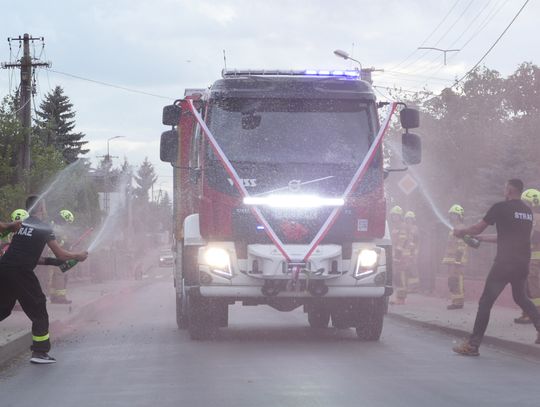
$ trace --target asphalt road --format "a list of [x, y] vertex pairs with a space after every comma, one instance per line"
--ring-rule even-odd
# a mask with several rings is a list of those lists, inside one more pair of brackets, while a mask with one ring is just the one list
[[170, 406], [181, 407], [232, 406], [371, 406], [539, 406], [540, 361], [490, 348], [483, 348], [480, 358], [468, 358], [452, 354], [450, 349], [456, 339], [440, 333], [387, 319], [381, 341], [376, 343], [364, 343], [357, 341], [354, 331], [329, 329], [318, 333], [311, 331], [303, 312], [281, 313], [266, 307], [235, 307], [231, 309], [230, 327], [221, 331], [216, 339], [206, 342], [191, 342], [186, 332], [177, 330], [174, 319], [174, 295], [171, 281], [157, 281], [118, 299], [118, 306], [105, 311], [94, 319], [85, 321], [53, 348], [52, 354], [59, 360], [56, 365], [38, 366], [28, 364], [27, 355], [0, 372], [0, 407], [27, 407]]

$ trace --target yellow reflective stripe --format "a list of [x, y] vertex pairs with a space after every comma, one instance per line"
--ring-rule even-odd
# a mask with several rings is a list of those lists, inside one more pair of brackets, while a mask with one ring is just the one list
[[59, 290], [55, 290], [55, 294], [59, 296], [65, 296], [67, 294], [67, 290], [65, 289], [61, 289]]
[[540, 307], [540, 298], [532, 298], [531, 300], [536, 307]]
[[533, 251], [531, 254], [531, 259], [534, 260], [540, 260], [540, 251]]
[[47, 335], [39, 336], [32, 336], [33, 341], [37, 342], [41, 342], [49, 340], [49, 334], [45, 334]]

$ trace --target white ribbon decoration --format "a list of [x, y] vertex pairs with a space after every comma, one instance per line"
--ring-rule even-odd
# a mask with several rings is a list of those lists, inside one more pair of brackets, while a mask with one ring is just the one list
[[[233, 166], [219, 145], [217, 141], [197, 110], [194, 105], [192, 99], [188, 99], [190, 109], [210, 143], [211, 146], [243, 198], [250, 196], [241, 179]], [[369, 150], [350, 182], [342, 196], [345, 202], [355, 187], [361, 180], [365, 174], [369, 165], [374, 158], [382, 142], [384, 136], [388, 128], [392, 116], [395, 111], [397, 106], [397, 102], [392, 102], [389, 107], [389, 111], [374, 140]], [[307, 261], [316, 248], [324, 238], [337, 219], [342, 207], [335, 207], [316, 235], [307, 247], [306, 253], [303, 257], [303, 262]], [[263, 226], [265, 231], [270, 238], [287, 261], [291, 261], [291, 257], [287, 251], [285, 245], [277, 235], [257, 206], [250, 206], [251, 211], [257, 219]]]

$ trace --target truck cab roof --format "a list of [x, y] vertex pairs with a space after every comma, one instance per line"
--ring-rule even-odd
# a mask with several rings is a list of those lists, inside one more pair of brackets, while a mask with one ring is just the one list
[[303, 74], [299, 71], [225, 71], [222, 79], [218, 80], [211, 86], [209, 95], [211, 99], [232, 97], [247, 98], [293, 98], [356, 99], [375, 101], [375, 97], [372, 86], [366, 81], [345, 75], [340, 76]]

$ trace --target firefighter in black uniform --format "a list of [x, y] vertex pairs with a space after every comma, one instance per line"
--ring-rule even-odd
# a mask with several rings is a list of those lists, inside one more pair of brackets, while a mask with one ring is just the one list
[[[55, 363], [55, 359], [48, 355], [50, 348], [48, 315], [46, 308], [46, 299], [34, 271], [37, 264], [54, 265], [60, 266], [63, 262], [72, 259], [83, 262], [87, 257], [87, 252], [74, 253], [64, 249], [57, 243], [51, 226], [43, 221], [46, 215], [45, 203], [36, 196], [29, 196], [26, 201], [26, 207], [31, 216], [24, 221], [14, 236], [8, 249], [0, 260], [0, 320], [7, 318], [18, 300], [23, 310], [32, 322], [32, 331], [33, 343], [31, 347], [32, 353], [31, 362], [42, 364]], [[41, 257], [46, 244], [57, 258], [45, 258]]]
[[466, 235], [477, 235], [481, 233], [490, 225], [496, 225], [497, 235], [476, 236], [481, 241], [497, 243], [497, 253], [492, 267], [486, 280], [484, 290], [481, 296], [472, 335], [461, 345], [453, 348], [454, 352], [468, 356], [479, 356], [478, 350], [487, 327], [492, 306], [507, 284], [511, 284], [514, 300], [530, 318], [537, 331], [537, 338], [535, 343], [540, 344], [540, 314], [531, 300], [527, 297], [526, 284], [529, 271], [529, 264], [531, 256], [531, 232], [533, 224], [533, 214], [529, 206], [521, 200], [523, 185], [522, 180], [512, 179], [507, 182], [505, 189], [505, 196], [506, 200], [493, 205], [482, 220], [473, 226], [466, 228], [454, 228], [454, 236], [462, 238]]

